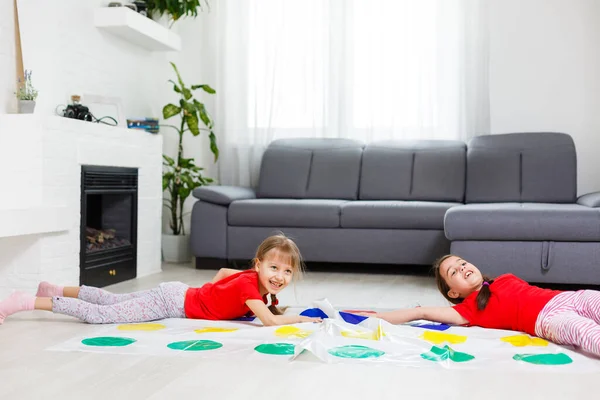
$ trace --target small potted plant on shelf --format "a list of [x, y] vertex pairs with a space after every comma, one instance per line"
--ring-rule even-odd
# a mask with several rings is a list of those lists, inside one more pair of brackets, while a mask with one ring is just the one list
[[35, 101], [38, 95], [38, 91], [34, 87], [32, 83], [32, 70], [25, 70], [24, 76], [24, 80], [18, 79], [18, 86], [16, 94], [19, 104], [19, 113], [24, 114], [30, 114], [34, 112], [36, 102]]
[[170, 21], [170, 26], [182, 17], [186, 16], [197, 17], [199, 8], [203, 12], [205, 8], [210, 10], [210, 5], [209, 0], [144, 0], [147, 6], [147, 13], [149, 17], [156, 19], [165, 14], [169, 16]]
[[170, 232], [162, 235], [162, 248], [164, 260], [168, 262], [189, 262], [191, 258], [189, 239], [184, 228], [183, 211], [185, 201], [196, 187], [212, 183], [213, 179], [202, 176], [203, 168], [196, 166], [193, 158], [185, 158], [183, 148], [183, 135], [188, 131], [194, 136], [198, 136], [202, 130], [208, 132], [210, 143], [210, 149], [214, 156], [214, 162], [218, 159], [219, 153], [213, 128], [213, 122], [205, 107], [205, 105], [193, 97], [193, 91], [200, 89], [209, 94], [216, 93], [209, 85], [193, 85], [188, 88], [183, 82], [175, 64], [171, 63], [177, 76], [178, 82], [170, 81], [173, 85], [173, 89], [180, 97], [178, 105], [168, 103], [163, 109], [163, 118], [180, 117], [179, 126], [160, 124], [175, 129], [178, 134], [178, 151], [175, 158], [163, 154], [163, 191], [169, 194], [165, 201], [165, 207], [169, 209], [170, 219]]

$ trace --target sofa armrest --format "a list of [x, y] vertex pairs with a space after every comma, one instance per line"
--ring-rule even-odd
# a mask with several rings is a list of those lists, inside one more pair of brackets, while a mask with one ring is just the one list
[[593, 192], [580, 196], [577, 200], [577, 204], [578, 204], [589, 207], [595, 208], [600, 207], [600, 192]]
[[200, 200], [210, 203], [222, 205], [228, 205], [235, 200], [252, 199], [256, 198], [256, 194], [252, 188], [232, 186], [203, 186], [195, 189], [193, 192], [193, 196]]

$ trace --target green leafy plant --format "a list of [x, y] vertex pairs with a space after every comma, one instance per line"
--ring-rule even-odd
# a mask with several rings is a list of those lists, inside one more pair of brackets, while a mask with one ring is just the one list
[[24, 80], [18, 79], [18, 88], [16, 94], [18, 100], [26, 100], [35, 101], [38, 95], [38, 91], [34, 87], [32, 83], [32, 70], [25, 70], [24, 75]]
[[203, 11], [205, 6], [209, 11], [210, 5], [208, 0], [145, 0], [148, 12], [152, 15], [157, 14], [159, 15], [168, 14], [174, 22], [180, 18], [186, 16], [190, 16], [195, 18], [198, 14], [198, 10]]
[[[183, 208], [185, 201], [196, 187], [212, 183], [213, 179], [202, 176], [203, 168], [196, 166], [193, 158], [184, 158], [183, 149], [183, 136], [185, 132], [190, 132], [193, 136], [198, 136], [202, 130], [209, 132], [210, 148], [216, 162], [219, 155], [219, 151], [213, 129], [213, 121], [206, 109], [205, 105], [193, 97], [193, 91], [200, 89], [209, 94], [214, 94], [215, 90], [208, 85], [193, 85], [188, 88], [184, 83], [175, 64], [171, 62], [177, 76], [178, 82], [170, 81], [173, 85], [173, 90], [180, 95], [179, 106], [171, 103], [164, 106], [163, 111], [164, 120], [177, 116], [181, 118], [179, 127], [171, 125], [161, 125], [175, 129], [178, 133], [178, 153], [175, 159], [163, 154], [163, 163], [165, 167], [163, 173], [163, 191], [167, 191], [170, 195], [165, 204], [170, 211], [170, 227], [174, 235], [185, 234], [183, 219]], [[204, 127], [199, 127], [201, 122]]]

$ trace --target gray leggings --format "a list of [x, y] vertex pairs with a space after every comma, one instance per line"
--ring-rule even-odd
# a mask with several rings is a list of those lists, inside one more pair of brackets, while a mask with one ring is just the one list
[[161, 283], [157, 288], [149, 290], [125, 294], [114, 294], [102, 289], [85, 286], [81, 286], [78, 298], [58, 297], [53, 297], [52, 311], [75, 317], [85, 322], [96, 324], [145, 322], [168, 318], [185, 318], [184, 305], [185, 296], [188, 286], [180, 282]]

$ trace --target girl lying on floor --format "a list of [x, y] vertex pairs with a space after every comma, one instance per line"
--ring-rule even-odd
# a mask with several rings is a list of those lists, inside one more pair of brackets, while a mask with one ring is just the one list
[[420, 319], [457, 325], [472, 325], [488, 328], [522, 331], [551, 341], [558, 344], [575, 346], [586, 352], [600, 356], [600, 292], [591, 290], [569, 291], [560, 291], [540, 288], [533, 286], [511, 274], [505, 274], [493, 279], [483, 275], [474, 265], [455, 255], [446, 255], [434, 264], [435, 275], [438, 287], [443, 296], [455, 305], [444, 307], [422, 307], [378, 313], [361, 312], [365, 316], [375, 316], [394, 324], [398, 324]]
[[[170, 282], [162, 283], [155, 289], [125, 294], [114, 294], [99, 288], [85, 286], [77, 287], [64, 287], [44, 282], [40, 283], [35, 297], [26, 293], [16, 292], [0, 303], [0, 325], [8, 316], [18, 312], [32, 310], [44, 310], [72, 316], [86, 322], [95, 324], [144, 322], [167, 318], [184, 318], [218, 320], [227, 320], [242, 317], [248, 314], [255, 314], [265, 326], [290, 324], [304, 322], [321, 322], [321, 318], [314, 318], [292, 315], [283, 315], [277, 307], [278, 302], [276, 295], [289, 285], [292, 279], [300, 278], [302, 274], [302, 259], [298, 248], [292, 240], [281, 234], [269, 237], [263, 241], [257, 249], [252, 268], [245, 271], [222, 268], [212, 281], [198, 288], [192, 288], [182, 282]], [[270, 295], [271, 305], [267, 308], [267, 295]]]

